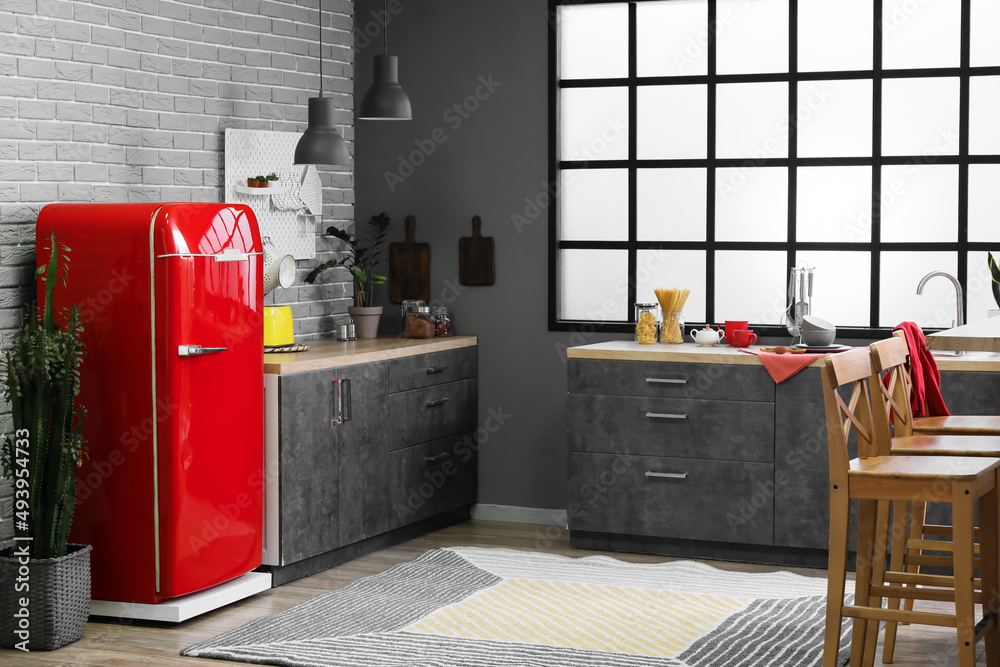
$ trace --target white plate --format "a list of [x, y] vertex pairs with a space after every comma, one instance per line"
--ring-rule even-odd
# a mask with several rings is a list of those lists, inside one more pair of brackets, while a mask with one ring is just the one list
[[798, 344], [791, 347], [794, 349], [803, 349], [810, 352], [840, 352], [852, 348], [849, 346], [837, 344], [826, 346], [811, 346], [804, 344]]

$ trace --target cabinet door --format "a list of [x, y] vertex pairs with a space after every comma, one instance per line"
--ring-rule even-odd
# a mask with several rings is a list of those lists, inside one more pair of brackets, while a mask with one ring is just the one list
[[280, 444], [279, 503], [281, 564], [287, 564], [337, 548], [340, 544], [339, 514], [340, 508], [338, 433], [332, 423], [335, 394], [333, 381], [338, 375], [333, 371], [318, 371], [282, 376], [279, 383], [280, 419]]
[[390, 398], [390, 446], [394, 450], [476, 429], [477, 415], [477, 379], [468, 379], [392, 394]]
[[477, 493], [478, 458], [473, 433], [465, 433], [391, 452], [391, 487], [392, 509], [394, 519], [393, 528], [411, 523], [475, 502]]
[[340, 544], [345, 545], [385, 532], [390, 529], [388, 426], [388, 362], [379, 362], [341, 368], [336, 370], [337, 379], [350, 381], [350, 419], [333, 427], [338, 431], [340, 447], [339, 468], [340, 490]]

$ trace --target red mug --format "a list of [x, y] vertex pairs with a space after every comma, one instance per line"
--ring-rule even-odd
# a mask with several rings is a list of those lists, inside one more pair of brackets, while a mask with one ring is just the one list
[[744, 329], [740, 330], [733, 330], [732, 333], [731, 345], [738, 347], [746, 347], [756, 343], [757, 339], [756, 334], [751, 330]]
[[726, 340], [731, 346], [735, 344], [731, 336], [733, 332], [743, 330], [748, 330], [749, 321], [725, 321], [724, 325], [719, 325], [719, 328], [722, 332]]

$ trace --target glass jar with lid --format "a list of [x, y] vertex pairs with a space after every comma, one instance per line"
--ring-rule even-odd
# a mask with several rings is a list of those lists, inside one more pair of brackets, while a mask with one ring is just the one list
[[407, 334], [407, 314], [410, 309], [415, 307], [426, 306], [426, 304], [423, 300], [417, 299], [406, 299], [401, 302], [401, 331], [403, 334]]
[[449, 315], [447, 307], [443, 306], [434, 306], [431, 310], [431, 314], [434, 321], [435, 333], [435, 337], [447, 337], [453, 335], [453, 326], [452, 321]]
[[659, 330], [659, 305], [656, 303], [635, 303], [635, 342], [641, 344], [653, 344], [657, 342]]
[[430, 308], [425, 306], [416, 306], [409, 309], [406, 316], [406, 333], [409, 338], [420, 339], [424, 339], [434, 337], [434, 323], [430, 312]]

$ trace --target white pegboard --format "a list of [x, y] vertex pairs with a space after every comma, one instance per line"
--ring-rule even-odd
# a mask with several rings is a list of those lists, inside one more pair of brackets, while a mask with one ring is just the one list
[[[297, 133], [235, 129], [227, 128], [225, 132], [225, 202], [245, 204], [253, 209], [258, 221], [262, 237], [269, 237], [279, 253], [292, 255], [296, 259], [313, 259], [316, 254], [315, 230], [321, 226], [322, 192], [318, 174], [314, 165], [293, 165], [295, 148], [301, 134]], [[292, 172], [301, 184], [301, 197], [305, 206], [300, 210], [279, 211], [272, 206], [268, 188], [258, 189], [261, 193], [245, 194], [237, 193], [237, 185], [246, 186], [247, 177], [284, 172]]]

